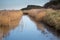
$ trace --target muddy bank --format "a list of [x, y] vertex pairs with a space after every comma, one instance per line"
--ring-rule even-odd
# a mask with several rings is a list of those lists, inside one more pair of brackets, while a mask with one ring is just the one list
[[19, 22], [23, 14], [21, 10], [0, 10], [0, 26], [14, 26], [18, 25]]

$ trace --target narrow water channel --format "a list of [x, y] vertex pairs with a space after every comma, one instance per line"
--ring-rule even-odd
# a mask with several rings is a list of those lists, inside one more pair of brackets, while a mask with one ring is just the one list
[[[58, 38], [48, 31], [46, 30], [48, 29], [45, 29], [43, 24], [39, 24], [31, 20], [28, 16], [24, 15], [21, 20], [18, 26], [14, 28], [9, 30], [8, 28], [7, 32], [3, 35], [5, 35], [7, 36], [4, 36], [3, 40], [59, 40], [59, 38]], [[6, 35], [6, 34], [7, 34], [8, 35]]]

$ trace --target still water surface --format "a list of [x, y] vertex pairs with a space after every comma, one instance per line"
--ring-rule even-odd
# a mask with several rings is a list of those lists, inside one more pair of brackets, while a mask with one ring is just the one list
[[[4, 40], [60, 40], [57, 36], [54, 35], [45, 28], [43, 27], [46, 26], [41, 23], [37, 23], [31, 20], [28, 16], [24, 15], [21, 20], [18, 26], [16, 27], [11, 28], [13, 29], [9, 28], [11, 29], [5, 28], [4, 29], [6, 30], [3, 30], [3, 36], [4, 34], [3, 39]], [[2, 33], [1, 32], [1, 34], [2, 34]]]

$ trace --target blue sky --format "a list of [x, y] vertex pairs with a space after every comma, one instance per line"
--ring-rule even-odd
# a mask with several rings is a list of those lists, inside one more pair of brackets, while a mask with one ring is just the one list
[[49, 2], [49, 0], [0, 0], [0, 10], [3, 9], [20, 9], [26, 7], [28, 5], [39, 5], [43, 6], [46, 2]]

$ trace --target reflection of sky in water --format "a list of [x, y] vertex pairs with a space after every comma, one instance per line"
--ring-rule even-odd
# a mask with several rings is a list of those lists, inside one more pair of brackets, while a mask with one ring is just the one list
[[13, 30], [11, 30], [8, 36], [3, 39], [8, 40], [57, 40], [57, 38], [47, 31], [46, 30], [47, 34], [44, 35], [41, 31], [42, 30], [37, 30], [36, 25], [35, 23], [30, 20], [27, 16], [23, 16], [23, 18], [22, 18], [19, 26]]

